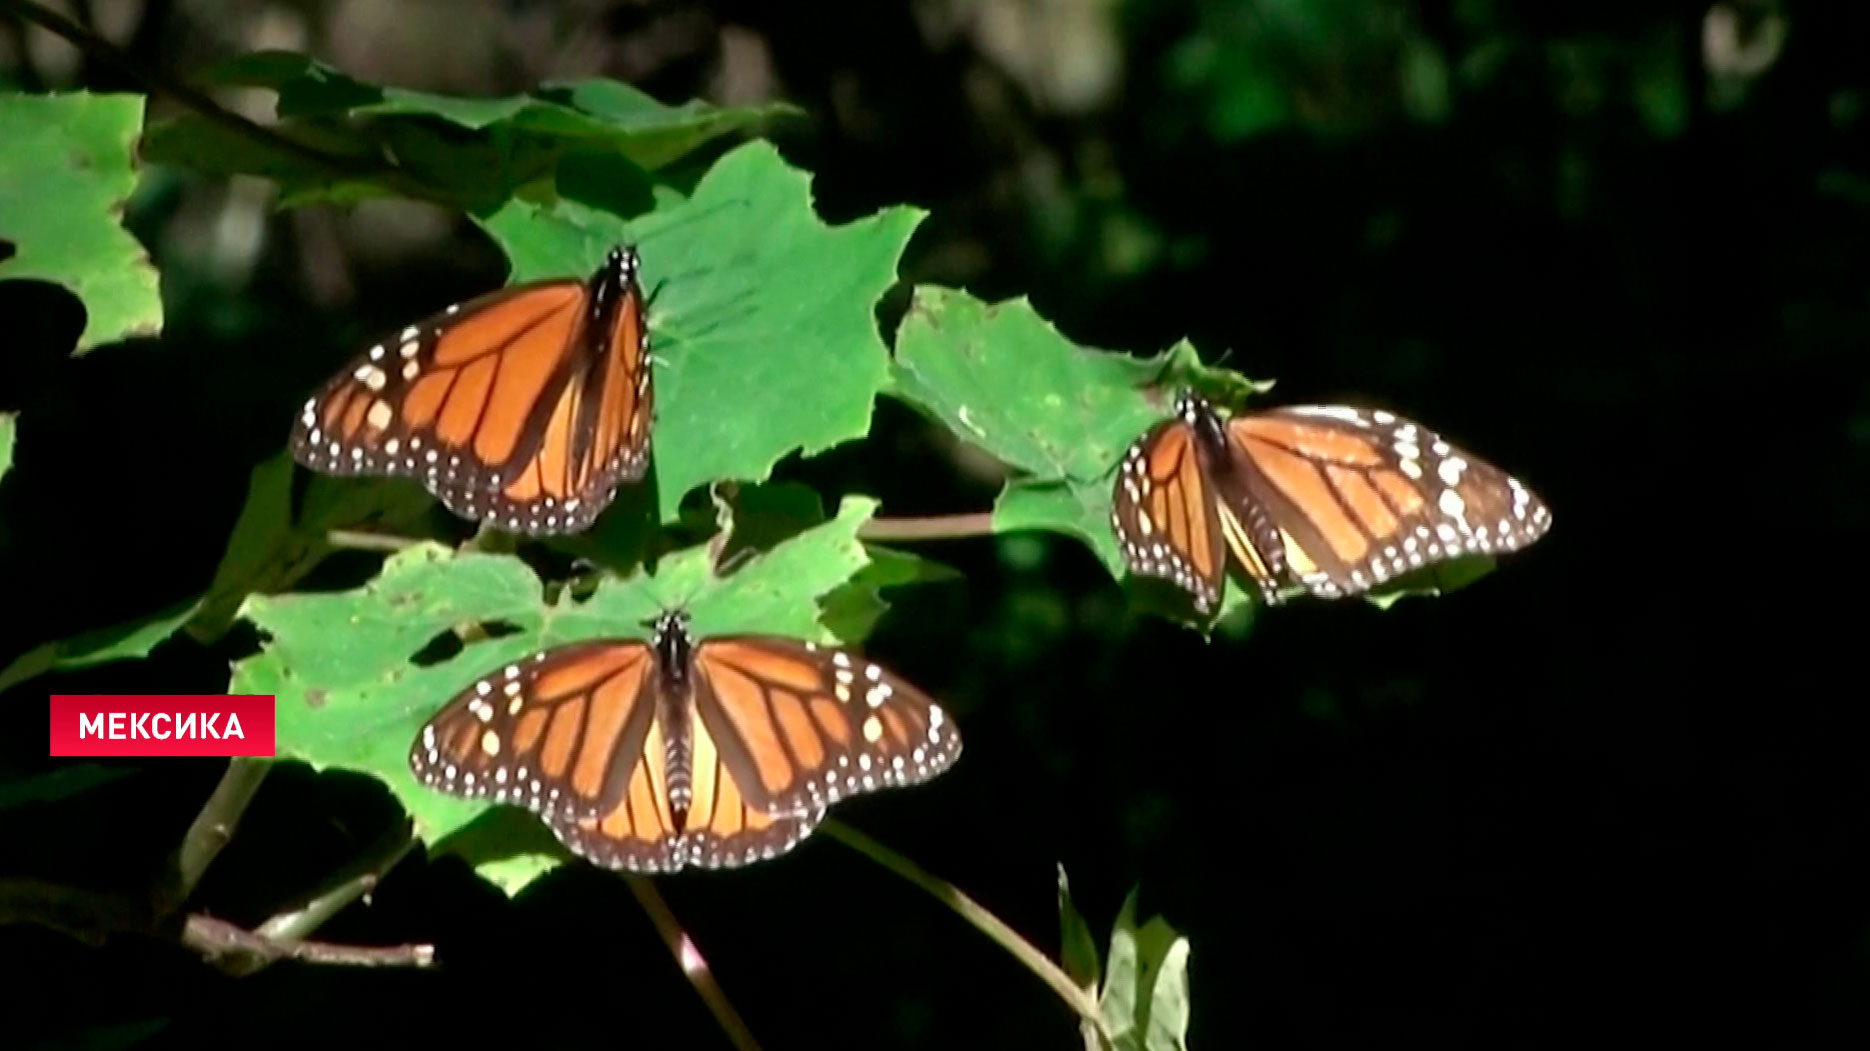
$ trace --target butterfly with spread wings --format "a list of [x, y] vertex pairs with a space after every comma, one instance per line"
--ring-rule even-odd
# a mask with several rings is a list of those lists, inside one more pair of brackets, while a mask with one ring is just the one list
[[588, 279], [559, 279], [512, 286], [448, 308], [370, 347], [304, 404], [289, 445], [297, 462], [325, 474], [414, 477], [455, 514], [521, 535], [540, 536], [580, 532], [609, 504], [619, 483], [639, 481], [647, 470], [654, 403], [648, 329], [636, 250], [619, 245]]
[[411, 769], [423, 784], [450, 794], [522, 806], [538, 814], [570, 849], [600, 866], [641, 873], [675, 872], [686, 867], [727, 868], [773, 857], [794, 848], [821, 821], [828, 806], [848, 796], [926, 781], [947, 769], [959, 756], [962, 741], [940, 705], [896, 675], [843, 649], [766, 634], [692, 638], [685, 613], [669, 612], [655, 620], [650, 640], [595, 640], [556, 647], [497, 670], [452, 699], [422, 730], [410, 753]]
[[1405, 572], [1470, 553], [1505, 553], [1525, 547], [1544, 535], [1552, 524], [1548, 507], [1522, 483], [1414, 422], [1384, 411], [1333, 405], [1291, 406], [1222, 418], [1207, 401], [1186, 391], [1176, 399], [1175, 416], [1152, 427], [1129, 448], [1116, 474], [1112, 520], [1125, 562], [1134, 574], [1168, 579], [1191, 594], [1198, 612], [1207, 613], [1219, 602], [1230, 553], [1271, 605], [1281, 602], [1283, 589], [1301, 588], [1322, 599], [1359, 595]]

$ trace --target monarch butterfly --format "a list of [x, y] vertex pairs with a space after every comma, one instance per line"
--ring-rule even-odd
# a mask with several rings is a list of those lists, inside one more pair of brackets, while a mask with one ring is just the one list
[[619, 245], [588, 279], [557, 279], [509, 287], [448, 308], [369, 348], [305, 403], [292, 431], [291, 450], [298, 463], [327, 474], [415, 477], [453, 513], [528, 536], [581, 532], [608, 505], [619, 483], [639, 480], [646, 472], [653, 407], [647, 324], [635, 248]]
[[1316, 597], [1337, 598], [1362, 593], [1404, 572], [1470, 553], [1505, 553], [1525, 547], [1542, 536], [1552, 524], [1547, 506], [1522, 483], [1414, 422], [1384, 411], [1337, 405], [1291, 406], [1222, 419], [1208, 402], [1188, 391], [1175, 401], [1175, 417], [1158, 423], [1130, 446], [1116, 475], [1112, 521], [1126, 564], [1137, 575], [1166, 578], [1192, 594], [1198, 612], [1211, 611], [1220, 596], [1229, 551], [1272, 605], [1281, 602], [1281, 589], [1301, 585]]
[[950, 767], [961, 751], [960, 736], [939, 705], [892, 673], [845, 650], [767, 634], [691, 638], [687, 615], [676, 610], [654, 620], [651, 638], [586, 641], [553, 648], [497, 670], [458, 695], [424, 726], [410, 753], [410, 767], [421, 783], [449, 794], [523, 806], [539, 815], [572, 851], [602, 866], [642, 873], [739, 866], [788, 852], [813, 830], [829, 805], [844, 797], [928, 780]]

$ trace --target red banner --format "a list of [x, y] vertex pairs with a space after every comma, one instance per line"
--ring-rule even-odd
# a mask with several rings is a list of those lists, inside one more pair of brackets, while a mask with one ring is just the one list
[[275, 698], [270, 695], [53, 695], [50, 699], [50, 756], [104, 757], [225, 756], [275, 756]]

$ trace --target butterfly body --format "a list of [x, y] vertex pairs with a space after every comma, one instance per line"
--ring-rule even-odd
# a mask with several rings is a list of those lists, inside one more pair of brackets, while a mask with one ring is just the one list
[[448, 308], [370, 347], [305, 403], [294, 426], [289, 447], [297, 461], [323, 474], [415, 477], [452, 512], [527, 536], [581, 532], [607, 506], [619, 484], [640, 479], [647, 470], [653, 391], [638, 255], [621, 245], [588, 278], [545, 281], [510, 287]]
[[1389, 412], [1338, 405], [1290, 406], [1223, 419], [1206, 401], [1186, 391], [1176, 401], [1176, 415], [1154, 426], [1129, 448], [1116, 475], [1112, 520], [1124, 558], [1134, 574], [1166, 578], [1190, 593], [1199, 612], [1208, 612], [1217, 604], [1230, 557], [1253, 579], [1267, 603], [1279, 603], [1286, 589], [1300, 588], [1325, 599], [1363, 593], [1409, 571], [1471, 553], [1502, 553], [1526, 546], [1549, 530], [1550, 512], [1522, 483], [1422, 426]]
[[657, 619], [650, 640], [598, 640], [557, 647], [498, 670], [456, 697], [424, 727], [410, 754], [411, 769], [424, 784], [452, 794], [523, 806], [538, 814], [572, 850], [602, 866], [636, 872], [672, 872], [689, 866], [730, 868], [790, 851], [821, 821], [828, 806], [847, 796], [924, 781], [945, 770], [960, 754], [960, 738], [940, 707], [898, 677], [841, 649], [776, 636], [737, 635], [694, 640], [680, 612]]

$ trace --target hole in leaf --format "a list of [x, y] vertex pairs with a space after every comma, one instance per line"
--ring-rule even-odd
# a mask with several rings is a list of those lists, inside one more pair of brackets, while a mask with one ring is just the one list
[[411, 657], [411, 663], [419, 667], [428, 667], [447, 661], [460, 653], [463, 647], [460, 639], [452, 629], [441, 633], [434, 637]]
[[436, 635], [411, 657], [411, 663], [419, 667], [428, 667], [445, 662], [457, 655], [465, 648], [462, 639], [463, 632], [475, 640], [499, 638], [519, 633], [522, 629], [518, 625], [505, 621], [487, 621], [449, 629]]

